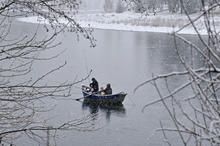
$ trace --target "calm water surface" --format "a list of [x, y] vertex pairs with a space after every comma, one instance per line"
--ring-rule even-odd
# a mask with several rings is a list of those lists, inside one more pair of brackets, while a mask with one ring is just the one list
[[[54, 100], [52, 104], [57, 104], [54, 110], [43, 114], [45, 118], [51, 118], [50, 122], [56, 125], [68, 120], [79, 119], [92, 113], [94, 115], [92, 119], [92, 127], [98, 130], [82, 132], [76, 131], [57, 132], [58, 137], [55, 142], [58, 145], [103, 146], [158, 146], [163, 144], [163, 138], [160, 133], [154, 131], [160, 127], [159, 120], [163, 121], [165, 126], [169, 127], [173, 126], [164, 107], [159, 103], [148, 108], [141, 112], [144, 105], [158, 98], [158, 96], [154, 89], [150, 84], [140, 88], [136, 93], [133, 93], [134, 88], [139, 84], [155, 75], [182, 70], [182, 66], [179, 63], [176, 53], [172, 36], [166, 34], [139, 32], [131, 32], [104, 30], [95, 30], [94, 35], [97, 40], [97, 46], [91, 49], [87, 40], [81, 38], [78, 43], [74, 34], [68, 32], [61, 35], [58, 40], [63, 44], [56, 48], [53, 52], [49, 51], [43, 54], [43, 56], [51, 56], [65, 49], [65, 51], [57, 58], [51, 61], [41, 62], [36, 62], [31, 76], [34, 78], [57, 66], [61, 65], [66, 61], [67, 65], [61, 70], [47, 78], [47, 82], [67, 81], [84, 78], [88, 73], [91, 68], [93, 70], [91, 77], [95, 77], [99, 82], [100, 86], [104, 86], [108, 83], [111, 83], [114, 92], [123, 91], [128, 93], [122, 107], [118, 108], [99, 108], [92, 106], [84, 105], [83, 103], [72, 100]], [[18, 29], [14, 30], [13, 34], [21, 34], [30, 33], [38, 25], [17, 22]], [[73, 89], [71, 99], [82, 97], [80, 89], [81, 84], [89, 84], [89, 79], [75, 86]], [[16, 140], [18, 145], [38, 145], [34, 141], [26, 140], [25, 138]], [[177, 79], [173, 79], [170, 85], [174, 87], [181, 84], [183, 80]], [[171, 135], [170, 140], [178, 145], [179, 142], [175, 135]], [[187, 47], [182, 53], [189, 53]], [[43, 30], [40, 35], [47, 35]], [[196, 40], [191, 36], [194, 41]]]

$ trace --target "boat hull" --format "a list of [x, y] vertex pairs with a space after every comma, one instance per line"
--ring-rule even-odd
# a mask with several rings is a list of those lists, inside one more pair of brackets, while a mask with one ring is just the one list
[[119, 94], [104, 95], [98, 94], [94, 94], [90, 92], [87, 91], [86, 88], [89, 88], [84, 86], [82, 88], [82, 92], [84, 97], [84, 101], [87, 102], [95, 102], [95, 103], [97, 102], [107, 104], [122, 104], [123, 100], [124, 102], [125, 97], [127, 94], [123, 92], [117, 93]]

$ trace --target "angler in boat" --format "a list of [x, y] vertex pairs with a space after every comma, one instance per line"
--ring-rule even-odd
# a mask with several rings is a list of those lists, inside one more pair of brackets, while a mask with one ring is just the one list
[[105, 88], [101, 88], [101, 92], [106, 95], [109, 94], [107, 95], [112, 94], [112, 89], [110, 84], [107, 84], [106, 88], [104, 89]]
[[90, 83], [90, 86], [92, 90], [92, 92], [98, 92], [99, 88], [99, 86], [97, 80], [94, 78], [92, 78], [92, 83]]

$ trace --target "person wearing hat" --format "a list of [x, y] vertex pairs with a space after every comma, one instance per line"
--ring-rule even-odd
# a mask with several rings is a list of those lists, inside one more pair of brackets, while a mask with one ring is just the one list
[[90, 87], [92, 88], [92, 92], [98, 92], [99, 88], [99, 86], [97, 80], [94, 78], [92, 78], [92, 83], [90, 83]]
[[112, 89], [110, 84], [107, 84], [107, 85], [103, 92], [105, 93], [103, 94], [112, 94]]

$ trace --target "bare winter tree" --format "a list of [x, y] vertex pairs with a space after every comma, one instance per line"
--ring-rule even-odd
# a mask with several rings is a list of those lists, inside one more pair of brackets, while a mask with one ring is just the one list
[[126, 9], [125, 5], [124, 5], [123, 1], [119, 0], [118, 1], [116, 7], [116, 13], [121, 13], [125, 11]]
[[[161, 128], [157, 129], [164, 135], [164, 140], [167, 145], [176, 145], [168, 135], [171, 133], [175, 133], [179, 138], [183, 145], [190, 145], [201, 146], [206, 145], [215, 146], [220, 145], [220, 102], [219, 98], [220, 94], [219, 87], [220, 79], [219, 75], [220, 75], [220, 43], [219, 29], [216, 28], [216, 16], [215, 11], [220, 8], [220, 2], [216, 0], [212, 1], [212, 3], [208, 3], [203, 0], [200, 1], [202, 5], [202, 12], [195, 18], [191, 18], [183, 0], [180, 0], [181, 6], [184, 12], [189, 19], [189, 23], [179, 30], [183, 29], [187, 26], [193, 27], [200, 41], [200, 45], [194, 43], [183, 36], [177, 31], [172, 34], [174, 39], [176, 52], [179, 58], [180, 63], [184, 66], [183, 71], [173, 72], [166, 74], [154, 76], [151, 79], [144, 82], [138, 86], [135, 90], [148, 83], [152, 83], [158, 94], [158, 99], [146, 105], [143, 110], [149, 106], [161, 102], [167, 111], [173, 123], [173, 128], [167, 127], [161, 121]], [[199, 19], [204, 19], [203, 24], [206, 29], [207, 35], [203, 36], [200, 34], [196, 23]], [[185, 82], [177, 87], [172, 87], [170, 83], [173, 78], [184, 79]], [[183, 53], [182, 49], [189, 49], [189, 56]], [[167, 92], [165, 93], [159, 88], [162, 86], [167, 88]], [[177, 44], [179, 42], [185, 43], [184, 48]], [[197, 59], [200, 59], [200, 64], [196, 66]], [[188, 94], [180, 94], [184, 92]]]
[[127, 6], [129, 9], [130, 10], [137, 12], [137, 13], [142, 12], [146, 12], [146, 9], [143, 4], [142, 0], [121, 0], [124, 1], [128, 4]]
[[[56, 126], [47, 125], [35, 120], [36, 115], [41, 112], [47, 110], [42, 104], [42, 102], [47, 96], [47, 100], [57, 97], [65, 97], [70, 96], [71, 87], [87, 78], [78, 80], [73, 80], [68, 83], [65, 82], [58, 84], [43, 83], [44, 78], [56, 71], [61, 69], [66, 63], [57, 66], [52, 70], [42, 75], [35, 79], [31, 78], [27, 78], [32, 69], [32, 66], [35, 61], [52, 59], [58, 56], [59, 54], [49, 58], [40, 58], [40, 54], [47, 50], [52, 51], [54, 47], [55, 47], [61, 43], [54, 43], [54, 41], [59, 34], [64, 31], [70, 31], [76, 33], [76, 35], [82, 35], [91, 42], [92, 47], [95, 45], [94, 40], [89, 29], [87, 30], [83, 28], [70, 17], [77, 13], [77, 10], [81, 2], [77, 0], [1, 0], [0, 5], [0, 143], [9, 143], [21, 134], [25, 134], [31, 138], [40, 138], [40, 135], [36, 132], [41, 130], [50, 131], [73, 129], [84, 130], [89, 130], [89, 126], [85, 126], [82, 128], [81, 126], [89, 121], [89, 117], [83, 119], [71, 121], [67, 121], [60, 125]], [[39, 36], [38, 29], [31, 34], [26, 34], [23, 36], [11, 36], [11, 30], [20, 28], [14, 28], [14, 21], [19, 17], [25, 17], [28, 16], [37, 16], [48, 21], [49, 25], [44, 25], [40, 28], [43, 28], [45, 32], [46, 36]], [[65, 19], [67, 23], [60, 23], [59, 18]]]
[[114, 8], [113, 3], [113, 1], [109, 0], [105, 0], [104, 7], [104, 11], [110, 13], [108, 12], [113, 12], [113, 6]]

